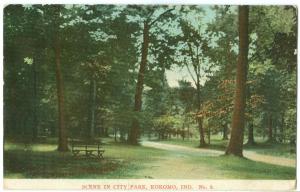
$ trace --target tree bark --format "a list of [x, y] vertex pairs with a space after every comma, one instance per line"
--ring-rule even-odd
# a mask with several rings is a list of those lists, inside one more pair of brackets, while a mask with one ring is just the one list
[[228, 126], [226, 122], [224, 125], [223, 123], [223, 140], [228, 140]]
[[[143, 35], [142, 52], [142, 56], [139, 70], [137, 83], [136, 86], [135, 99], [134, 112], [138, 113], [139, 112], [141, 111], [142, 103], [142, 96], [144, 80], [144, 76], [146, 69], [147, 63], [147, 59], [149, 43], [149, 26], [147, 22], [144, 23]], [[138, 140], [140, 128], [139, 121], [135, 113], [135, 117], [133, 117], [132, 127], [131, 128], [128, 137], [128, 143], [135, 145], [138, 144]]]
[[59, 127], [58, 132], [59, 130], [58, 147], [58, 151], [64, 152], [68, 151], [68, 150], [67, 129], [65, 123], [65, 110], [64, 103], [65, 105], [64, 96], [64, 89], [62, 73], [61, 66], [61, 49], [59, 33], [59, 24], [58, 20], [59, 20], [60, 8], [61, 7], [57, 6], [55, 8], [55, 19], [57, 19], [55, 22], [57, 22], [55, 28], [56, 26], [56, 32], [54, 42], [55, 61], [56, 67], [56, 77], [57, 93], [58, 105], [59, 123]]
[[249, 123], [248, 130], [248, 138], [247, 145], [255, 145], [254, 134], [253, 123], [251, 123], [253, 122]]
[[248, 38], [249, 38], [248, 32], [249, 6], [239, 6], [239, 55], [237, 65], [236, 82], [235, 95], [234, 108], [232, 120], [232, 127], [231, 136], [228, 147], [227, 146], [226, 154], [232, 154], [236, 156], [243, 156], [243, 139], [244, 133], [245, 115], [246, 93], [247, 66], [248, 64], [248, 50], [249, 42]]
[[202, 118], [198, 118], [197, 120], [198, 124], [198, 127], [200, 135], [200, 141], [199, 145], [200, 143], [199, 147], [203, 147], [206, 146], [204, 131], [203, 126], [203, 120]]
[[[199, 130], [200, 136], [199, 147], [203, 147], [206, 146], [205, 139], [204, 131], [203, 126], [203, 118], [201, 117], [197, 117], [198, 128]], [[201, 105], [200, 88], [200, 78], [198, 74], [197, 76], [197, 87], [196, 85], [197, 91], [197, 97], [198, 111], [202, 110], [201, 109]]]

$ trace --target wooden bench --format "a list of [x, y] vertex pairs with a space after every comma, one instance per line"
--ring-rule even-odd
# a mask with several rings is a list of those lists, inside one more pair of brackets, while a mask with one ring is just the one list
[[76, 157], [78, 156], [83, 152], [82, 156], [83, 155], [87, 157], [95, 157], [100, 159], [104, 159], [103, 154], [105, 151], [101, 146], [102, 145], [98, 142], [99, 143], [93, 143], [81, 141], [76, 141], [72, 140], [71, 143], [71, 147], [73, 156]]

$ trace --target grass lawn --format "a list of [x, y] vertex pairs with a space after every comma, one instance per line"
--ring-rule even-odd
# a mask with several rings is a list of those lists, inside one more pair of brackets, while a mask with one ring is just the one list
[[[262, 138], [256, 138], [256, 145], [252, 146], [249, 146], [245, 145], [244, 148], [246, 150], [253, 151], [260, 154], [270, 155], [289, 158], [294, 159], [296, 158], [295, 147], [288, 144], [273, 143], [269, 143], [265, 142]], [[169, 144], [179, 145], [189, 147], [197, 148], [199, 145], [199, 140], [197, 139], [182, 140], [182, 139], [173, 138], [171, 139], [164, 140], [158, 142]], [[221, 136], [216, 135], [212, 135], [211, 140], [211, 144], [205, 148], [218, 150], [225, 151], [226, 148], [229, 140], [222, 140]]]
[[218, 157], [211, 157], [193, 158], [189, 161], [200, 164], [204, 167], [209, 167], [208, 173], [205, 173], [207, 179], [225, 179], [223, 178], [230, 179], [296, 179], [296, 169], [294, 168], [280, 166], [263, 163], [241, 158], [236, 157], [232, 156], [227, 156], [223, 155]]
[[155, 161], [156, 158], [163, 155], [165, 151], [139, 146], [132, 146], [117, 144], [118, 143], [104, 145], [105, 151], [103, 160], [82, 157], [76, 158], [72, 157], [71, 152], [63, 153], [56, 151], [57, 145], [53, 144], [34, 144], [31, 146], [31, 150], [25, 151], [22, 144], [9, 143], [5, 143], [4, 158], [4, 176], [7, 178], [133, 178], [135, 177], [134, 173], [136, 169], [141, 169], [144, 163], [150, 161]]
[[[6, 142], [4, 153], [4, 177], [7, 178], [112, 178], [116, 179], [121, 178], [136, 178], [153, 178], [158, 179], [165, 178], [163, 175], [168, 172], [172, 169], [174, 175], [165, 174], [169, 178], [173, 178], [184, 179], [184, 175], [181, 174], [183, 170], [192, 175], [195, 175], [194, 179], [295, 179], [296, 168], [294, 168], [271, 165], [240, 158], [228, 156], [224, 156], [208, 157], [196, 155], [186, 155], [149, 147], [137, 146], [130, 146], [122, 144], [110, 142], [104, 145], [105, 151], [103, 160], [72, 157], [71, 153], [61, 153], [56, 151], [57, 145], [51, 142], [40, 144], [33, 144], [29, 151], [24, 151], [24, 145], [8, 142]], [[149, 170], [155, 171], [156, 175], [149, 175]]]

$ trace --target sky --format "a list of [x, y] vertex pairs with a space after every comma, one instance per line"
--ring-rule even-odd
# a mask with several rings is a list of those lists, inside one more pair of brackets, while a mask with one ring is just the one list
[[187, 70], [185, 66], [184, 68], [175, 67], [171, 69], [173, 70], [166, 70], [166, 75], [168, 83], [170, 87], [178, 87], [178, 80], [185, 80], [191, 82], [193, 82], [192, 79]]

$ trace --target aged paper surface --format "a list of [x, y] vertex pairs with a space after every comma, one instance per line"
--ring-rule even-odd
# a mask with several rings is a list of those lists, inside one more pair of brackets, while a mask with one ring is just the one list
[[298, 16], [297, 7], [290, 5], [214, 5], [183, 2], [179, 4], [166, 3], [136, 4], [130, 2], [126, 4], [82, 4], [9, 4], [3, 8], [3, 72], [4, 76], [3, 99], [3, 188], [22, 190], [71, 190], [135, 191], [296, 191], [297, 121], [297, 66]]
[[129, 191], [127, 190], [142, 191], [150, 190], [157, 191], [197, 191], [220, 190], [225, 191], [229, 190], [266, 191], [285, 191], [294, 190], [296, 184], [295, 180], [263, 180], [265, 181], [257, 180], [183, 180], [167, 180], [163, 179], [159, 180], [129, 179], [116, 179], [112, 180], [102, 179], [103, 180], [95, 179], [87, 180], [83, 179], [11, 179], [4, 179], [4, 187], [8, 189], [37, 189], [35, 190], [44, 189], [57, 189], [93, 190], [118, 191]]

